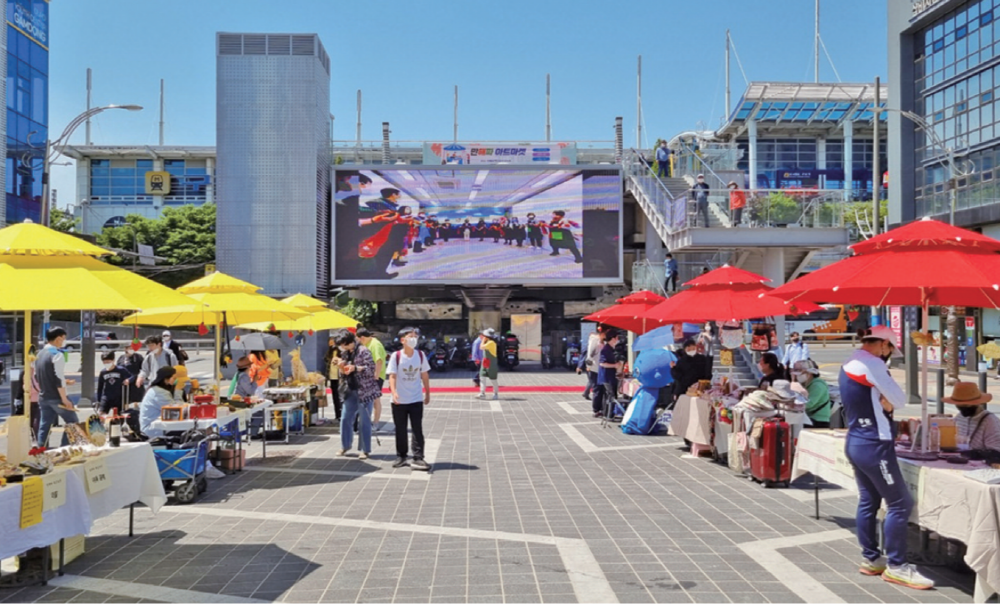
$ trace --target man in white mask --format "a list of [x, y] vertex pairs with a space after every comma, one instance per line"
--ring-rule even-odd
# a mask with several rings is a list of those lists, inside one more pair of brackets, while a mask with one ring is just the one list
[[403, 349], [390, 355], [387, 372], [391, 394], [392, 413], [395, 426], [395, 435], [397, 458], [392, 467], [406, 466], [409, 448], [407, 426], [411, 424], [413, 437], [413, 458], [410, 464], [411, 469], [422, 471], [430, 471], [430, 466], [424, 459], [424, 438], [422, 424], [424, 408], [429, 405], [430, 400], [429, 363], [424, 352], [416, 349], [419, 338], [419, 330], [407, 327], [400, 331], [399, 336]]

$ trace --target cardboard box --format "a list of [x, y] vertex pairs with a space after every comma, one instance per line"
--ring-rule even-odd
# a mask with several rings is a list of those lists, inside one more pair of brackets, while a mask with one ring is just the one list
[[[73, 561], [85, 553], [85, 535], [78, 535], [73, 537], [68, 537], [64, 539], [64, 565]], [[59, 558], [59, 541], [50, 546], [50, 558], [51, 570], [55, 571], [59, 569], [60, 565]]]

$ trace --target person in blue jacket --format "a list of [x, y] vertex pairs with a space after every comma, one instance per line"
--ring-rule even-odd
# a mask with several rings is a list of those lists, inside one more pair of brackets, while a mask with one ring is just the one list
[[[870, 576], [880, 575], [886, 581], [917, 589], [931, 589], [935, 583], [917, 571], [906, 557], [908, 524], [913, 502], [901, 472], [895, 451], [892, 429], [892, 414], [894, 409], [906, 404], [906, 395], [890, 375], [886, 362], [890, 357], [900, 355], [894, 346], [895, 334], [887, 326], [877, 326], [862, 333], [862, 345], [842, 367], [839, 376], [840, 393], [848, 427], [845, 452], [853, 468], [859, 491], [859, 501], [856, 518], [858, 539], [864, 556], [859, 571]], [[884, 527], [886, 558], [882, 554], [879, 546], [877, 515], [884, 498], [887, 510]]]

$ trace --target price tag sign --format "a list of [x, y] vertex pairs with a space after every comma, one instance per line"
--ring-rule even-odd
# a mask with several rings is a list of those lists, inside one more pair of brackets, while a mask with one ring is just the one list
[[44, 484], [44, 500], [43, 513], [59, 507], [66, 503], [66, 473], [54, 473], [43, 476]]
[[27, 478], [22, 482], [22, 493], [20, 519], [20, 528], [24, 529], [42, 522], [42, 512], [44, 496], [44, 486], [42, 477], [35, 476]]
[[106, 466], [105, 461], [101, 458], [97, 458], [86, 463], [84, 469], [88, 494], [95, 494], [104, 490], [111, 486], [111, 478]]

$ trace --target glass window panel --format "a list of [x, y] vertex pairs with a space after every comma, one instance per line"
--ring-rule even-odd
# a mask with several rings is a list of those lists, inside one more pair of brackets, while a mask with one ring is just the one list
[[110, 187], [106, 186], [98, 186], [91, 184], [91, 196], [106, 196], [110, 195]]
[[47, 103], [47, 77], [37, 70], [32, 70], [32, 105], [31, 118], [35, 121], [43, 124], [47, 124]]
[[134, 179], [136, 175], [136, 170], [133, 168], [111, 168], [111, 175], [119, 177], [129, 177]]
[[153, 166], [153, 161], [150, 159], [136, 159], [136, 167], [148, 170], [151, 170]]
[[135, 186], [131, 185], [126, 186], [111, 186], [111, 195], [120, 196], [131, 196], [136, 194]]
[[133, 187], [134, 187], [137, 180], [133, 177], [111, 176], [111, 186], [123, 186], [127, 185]]

